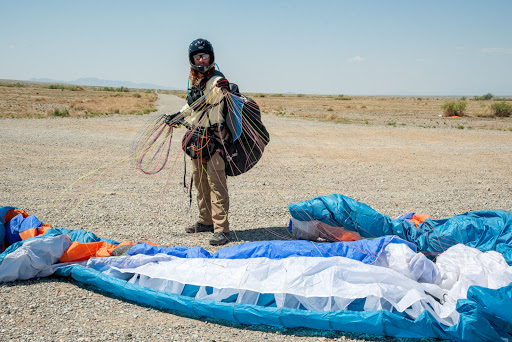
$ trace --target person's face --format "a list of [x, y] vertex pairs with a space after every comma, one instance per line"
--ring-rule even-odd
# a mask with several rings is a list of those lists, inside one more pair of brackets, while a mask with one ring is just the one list
[[208, 66], [210, 63], [210, 55], [205, 53], [199, 53], [193, 56], [193, 57], [195, 65], [200, 66]]

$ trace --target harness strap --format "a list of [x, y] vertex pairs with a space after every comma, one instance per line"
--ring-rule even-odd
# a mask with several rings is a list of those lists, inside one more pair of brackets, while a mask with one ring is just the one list
[[190, 211], [191, 206], [192, 202], [192, 192], [193, 178], [193, 174], [192, 174], [190, 179], [189, 192], [189, 207], [188, 211]]
[[185, 190], [187, 186], [186, 185], [186, 156], [184, 153], [184, 168], [183, 183], [184, 188]]
[[[189, 201], [189, 205], [187, 211], [187, 216], [190, 212], [192, 201], [192, 193], [193, 177], [193, 173], [192, 173], [190, 178], [189, 189], [188, 187]], [[184, 153], [184, 167], [183, 184], [185, 192], [187, 192], [186, 173], [186, 167], [187, 163], [186, 162], [186, 157]]]

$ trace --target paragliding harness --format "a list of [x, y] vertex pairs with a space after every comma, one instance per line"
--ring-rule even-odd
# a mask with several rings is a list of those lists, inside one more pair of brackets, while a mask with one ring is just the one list
[[[201, 159], [205, 164], [214, 154], [222, 152], [222, 144], [225, 142], [215, 135], [215, 130], [220, 128], [215, 126], [211, 126], [209, 127], [189, 127], [182, 140], [182, 149], [192, 160]], [[214, 73], [210, 73], [201, 80], [200, 84], [190, 88], [187, 97], [187, 103], [190, 106], [199, 99], [204, 96], [204, 90], [206, 83]], [[211, 108], [209, 108], [203, 111], [203, 112], [198, 120], [199, 123], [204, 117], [208, 115]]]
[[204, 128], [189, 129], [185, 135], [182, 142], [182, 149], [192, 160], [199, 159], [204, 163], [208, 162], [214, 154], [222, 152], [222, 148], [221, 144], [223, 142], [215, 135], [213, 126], [212, 127]]

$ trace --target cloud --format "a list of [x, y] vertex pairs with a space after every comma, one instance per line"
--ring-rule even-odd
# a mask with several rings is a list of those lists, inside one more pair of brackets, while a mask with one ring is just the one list
[[512, 48], [482, 48], [481, 50], [483, 53], [496, 54], [512, 54]]
[[10, 49], [14, 49], [15, 47], [16, 46], [12, 44], [7, 47]]
[[360, 56], [355, 56], [349, 59], [350, 64], [351, 63], [360, 63], [364, 61], [364, 58]]

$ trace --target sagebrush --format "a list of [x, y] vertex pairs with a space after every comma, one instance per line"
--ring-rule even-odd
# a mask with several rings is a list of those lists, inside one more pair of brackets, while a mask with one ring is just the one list
[[466, 101], [462, 100], [458, 100], [460, 101], [448, 101], [444, 103], [441, 107], [443, 110], [443, 114], [445, 117], [456, 116], [464, 116], [466, 109], [467, 105]]

